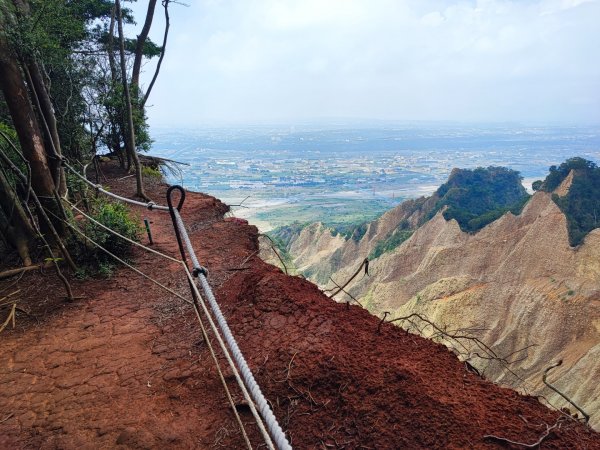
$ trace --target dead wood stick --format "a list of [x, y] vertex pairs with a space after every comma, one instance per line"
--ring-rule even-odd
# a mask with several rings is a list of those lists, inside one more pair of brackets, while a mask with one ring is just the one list
[[558, 362], [552, 365], [545, 369], [542, 379], [545, 385], [558, 394], [579, 411], [584, 416], [586, 425], [589, 421], [590, 417], [586, 412], [567, 396], [547, 381], [547, 376], [549, 371], [553, 369], [562, 365], [562, 360], [559, 360]]
[[[7, 270], [3, 272], [0, 272], [0, 279], [10, 278], [11, 277], [26, 272], [39, 269], [43, 266], [38, 264], [39, 265], [35, 265], [27, 266], [19, 268]], [[44, 264], [45, 267], [47, 267], [47, 264]]]
[[274, 252], [283, 266], [286, 275], [288, 275], [288, 271], [287, 267], [282, 258], [279, 254], [275, 247], [275, 244], [273, 240], [271, 237], [265, 234], [261, 234], [261, 236], [263, 236], [267, 238], [271, 243], [271, 248]]
[[12, 309], [4, 323], [0, 326], [0, 332], [2, 332], [8, 325], [12, 320], [12, 327], [15, 328], [15, 319], [16, 303], [13, 303]]
[[17, 290], [11, 293], [0, 299], [0, 303], [1, 302], [17, 294], [22, 290], [20, 289]]
[[546, 425], [546, 430], [540, 437], [537, 441], [531, 444], [524, 443], [515, 441], [505, 438], [493, 435], [486, 435], [482, 437], [485, 439], [491, 439], [496, 440], [510, 444], [514, 445], [518, 445], [527, 448], [535, 448], [539, 446], [543, 442], [545, 438], [549, 436], [552, 430], [559, 426], [560, 422], [560, 418], [554, 425], [550, 427], [551, 426]]
[[[330, 279], [340, 290], [341, 288], [341, 292], [343, 292], [347, 295], [355, 302], [362, 307], [362, 304], [353, 296], [348, 292], [341, 287], [340, 286], [339, 284], [334, 281], [332, 277], [330, 277]], [[334, 297], [333, 296], [329, 297], [330, 298]]]
[[344, 284], [329, 296], [329, 298], [332, 298], [340, 292], [344, 290], [344, 289], [361, 271], [366, 264], [368, 268], [368, 262], [369, 262], [368, 258], [365, 258], [360, 266], [355, 273], [351, 276], [349, 280], [347, 280], [345, 284]]

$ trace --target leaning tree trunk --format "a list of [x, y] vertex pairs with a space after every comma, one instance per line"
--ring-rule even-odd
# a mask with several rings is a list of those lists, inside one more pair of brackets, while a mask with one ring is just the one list
[[[38, 125], [41, 125], [41, 130], [46, 136], [46, 142], [45, 149], [49, 158], [48, 163], [54, 183], [60, 195], [65, 195], [67, 190], [66, 179], [64, 173], [64, 169], [61, 164], [61, 157], [62, 153], [54, 109], [42, 71], [33, 54], [30, 53], [18, 54], [21, 59], [21, 64], [29, 89], [31, 100], [39, 113]], [[30, 16], [31, 10], [27, 0], [12, 0], [17, 17], [23, 19]]]
[[57, 122], [54, 110], [43, 75], [37, 62], [31, 58], [26, 63], [25, 72], [28, 78], [33, 98], [40, 112], [40, 118], [43, 123], [43, 128], [47, 135], [52, 156], [49, 161], [50, 166], [54, 181], [58, 189], [61, 196], [65, 195], [67, 190], [66, 179], [64, 173], [64, 169], [61, 164], [61, 157], [62, 153], [58, 130]]
[[[0, 85], [14, 126], [17, 133], [21, 149], [30, 166], [32, 187], [34, 191], [46, 207], [53, 211], [59, 212], [54, 197], [54, 192], [56, 188], [51, 172], [46, 153], [43, 136], [39, 128], [36, 115], [30, 100], [29, 94], [15, 56], [12, 52], [7, 41], [0, 36]], [[52, 222], [61, 236], [65, 234], [65, 228], [61, 221]]]
[[120, 0], [116, 0], [115, 4], [118, 28], [121, 72], [127, 117], [127, 131], [126, 135], [128, 144], [126, 148], [133, 162], [135, 170], [137, 190], [136, 196], [149, 200], [144, 191], [142, 176], [141, 165], [136, 151], [135, 140], [135, 136], [131, 98], [129, 90], [129, 85], [127, 77], [122, 20], [122, 14], [120, 4]]
[[143, 51], [153, 20], [157, 0], [149, 0], [145, 21], [141, 31], [137, 38], [134, 54], [134, 61], [132, 71], [131, 83], [136, 99], [139, 95], [139, 81], [143, 56]]
[[35, 236], [35, 232], [15, 192], [1, 170], [0, 172], [0, 219], [0, 225], [3, 229], [0, 231], [8, 237], [8, 243], [16, 249], [24, 265], [29, 267], [32, 263], [29, 250], [29, 243]]

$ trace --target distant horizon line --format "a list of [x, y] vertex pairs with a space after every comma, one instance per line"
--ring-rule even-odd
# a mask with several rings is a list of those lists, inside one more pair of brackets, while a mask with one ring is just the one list
[[545, 121], [533, 120], [529, 121], [519, 120], [476, 121], [458, 120], [423, 120], [417, 119], [413, 120], [401, 119], [343, 118], [321, 118], [317, 119], [277, 120], [233, 121], [212, 120], [194, 124], [184, 124], [150, 123], [150, 129], [178, 129], [182, 130], [212, 128], [232, 128], [247, 127], [251, 128], [274, 127], [329, 126], [347, 127], [366, 126], [421, 126], [425, 125], [446, 126], [460, 126], [497, 127], [502, 126], [525, 127], [600, 127], [600, 122], [562, 121]]

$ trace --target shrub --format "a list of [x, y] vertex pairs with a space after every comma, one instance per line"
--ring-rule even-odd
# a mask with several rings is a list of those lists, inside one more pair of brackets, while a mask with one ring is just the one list
[[[132, 218], [127, 207], [120, 203], [105, 201], [98, 201], [94, 206], [93, 218], [103, 225], [128, 238], [137, 241], [141, 231], [141, 227], [137, 218]], [[85, 231], [87, 236], [110, 252], [118, 256], [128, 256], [131, 251], [131, 244], [96, 224], [90, 221], [86, 224]]]
[[370, 261], [371, 260], [377, 258], [383, 254], [391, 251], [398, 247], [412, 235], [413, 231], [404, 229], [399, 227], [385, 239], [381, 241], [379, 241], [370, 253], [368, 257]]
[[162, 174], [159, 169], [153, 167], [147, 166], [143, 166], [142, 169], [142, 173], [143, 177], [155, 180], [162, 180]]
[[[138, 241], [142, 229], [138, 217], [132, 216], [128, 209], [122, 204], [108, 201], [103, 198], [99, 198], [92, 201], [90, 216], [103, 225], [132, 240]], [[104, 276], [110, 276], [116, 263], [114, 259], [101, 249], [91, 243], [79, 242], [79, 251], [74, 252], [84, 271], [81, 275], [85, 275], [91, 272], [97, 272]], [[125, 259], [131, 255], [133, 245], [91, 221], [87, 221], [83, 227], [83, 231], [89, 239], [120, 258]]]

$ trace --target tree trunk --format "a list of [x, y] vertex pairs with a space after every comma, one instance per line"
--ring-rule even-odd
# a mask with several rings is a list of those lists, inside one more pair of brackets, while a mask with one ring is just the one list
[[2, 218], [5, 223], [0, 225], [4, 228], [3, 232], [9, 237], [8, 241], [17, 251], [25, 266], [31, 265], [32, 263], [29, 251], [29, 242], [35, 237], [35, 232], [32, 227], [26, 214], [22, 207], [19, 199], [16, 195], [12, 187], [4, 175], [0, 170], [0, 209], [2, 213]]
[[143, 97], [140, 104], [140, 108], [144, 108], [147, 101], [158, 76], [165, 55], [170, 25], [170, 20], [168, 8], [170, 0], [163, 0], [163, 4], [165, 17], [165, 28], [163, 38], [163, 42], [159, 59], [152, 79], [148, 87], [146, 92]]
[[0, 85], [17, 133], [22, 151], [29, 162], [32, 174], [32, 186], [39, 197], [52, 197], [55, 186], [50, 170], [43, 142], [43, 137], [39, 129], [35, 113], [29, 98], [28, 92], [19, 67], [8, 46], [8, 42], [0, 36]]
[[[54, 200], [54, 192], [56, 188], [50, 169], [44, 144], [44, 140], [38, 124], [36, 115], [30, 100], [29, 94], [15, 56], [11, 51], [7, 41], [0, 35], [0, 85], [20, 143], [21, 149], [29, 164], [31, 172], [31, 182], [34, 191], [41, 200], [50, 210], [57, 211], [57, 206]], [[60, 220], [54, 224], [60, 236], [64, 236], [65, 228]]]
[[47, 141], [48, 145], [45, 147], [50, 149], [49, 164], [55, 185], [59, 187], [59, 195], [64, 196], [67, 190], [66, 181], [63, 168], [61, 164], [61, 157], [62, 153], [58, 131], [56, 118], [54, 112], [54, 108], [41, 72], [37, 63], [31, 59], [24, 62], [24, 71], [27, 77], [28, 84], [30, 85], [31, 96], [39, 112], [43, 127], [42, 128], [47, 135]]
[[143, 49], [151, 27], [156, 6], [157, 0], [150, 0], [148, 6], [145, 21], [141, 31], [137, 38], [137, 40], [134, 55], [134, 65], [133, 63], [131, 82], [132, 88], [136, 97], [140, 96], [139, 93], [139, 80], [143, 55]]
[[128, 144], [127, 146], [128, 154], [133, 162], [135, 170], [137, 190], [136, 195], [144, 199], [149, 200], [144, 191], [142, 176], [141, 166], [136, 149], [132, 107], [127, 76], [124, 43], [124, 39], [122, 23], [122, 14], [120, 4], [120, 0], [116, 0], [115, 4], [116, 8], [117, 21], [118, 27], [121, 73], [124, 92], [127, 117], [127, 129], [126, 135]]
[[108, 46], [107, 50], [111, 75], [111, 79], [114, 86], [116, 86], [117, 80], [117, 74], [116, 63], [114, 53], [114, 33], [115, 21], [116, 7], [113, 7], [111, 11], [111, 16], [109, 28], [108, 42]]

